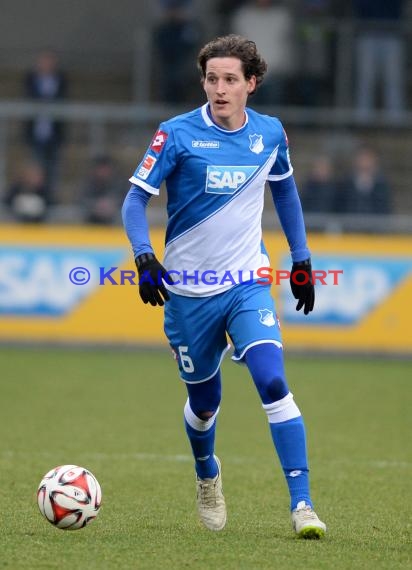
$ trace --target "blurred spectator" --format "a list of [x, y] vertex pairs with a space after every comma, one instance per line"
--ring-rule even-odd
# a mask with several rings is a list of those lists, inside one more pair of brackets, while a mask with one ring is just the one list
[[295, 13], [297, 24], [298, 74], [296, 84], [296, 103], [306, 106], [326, 106], [331, 104], [333, 95], [334, 81], [333, 72], [334, 67], [333, 54], [335, 53], [334, 44], [335, 39], [331, 21], [334, 14], [334, 8], [332, 0], [297, 0], [295, 7]]
[[[34, 158], [43, 166], [46, 176], [47, 187], [49, 192], [48, 201], [55, 201], [54, 188], [56, 180], [59, 155], [64, 135], [64, 124], [41, 114], [26, 124], [26, 140], [32, 150]], [[61, 100], [66, 97], [67, 83], [65, 75], [59, 68], [56, 54], [52, 51], [42, 51], [37, 57], [34, 68], [28, 72], [25, 78], [25, 95], [30, 99], [47, 103]]]
[[348, 179], [343, 181], [339, 198], [338, 206], [341, 213], [374, 214], [387, 214], [391, 213], [390, 196], [390, 189], [386, 179], [382, 172], [379, 157], [375, 150], [367, 146], [363, 146], [355, 153], [352, 172]]
[[231, 24], [233, 10], [234, 11], [238, 9], [244, 4], [248, 2], [248, 0], [216, 0], [214, 9], [216, 17], [217, 23], [217, 35], [225, 35], [233, 32]]
[[85, 209], [85, 221], [92, 224], [104, 224], [106, 225], [116, 223], [119, 219], [121, 203], [124, 198], [124, 189], [123, 180], [119, 176], [113, 160], [109, 156], [103, 155], [95, 158], [92, 165], [90, 174], [86, 183], [83, 189], [83, 197], [82, 204]]
[[287, 3], [274, 0], [251, 0], [234, 12], [230, 31], [248, 38], [256, 43], [259, 51], [268, 65], [268, 71], [264, 82], [254, 96], [253, 102], [265, 104], [288, 104], [288, 86], [290, 78], [296, 75], [295, 33], [293, 20], [290, 8]]
[[193, 63], [193, 59], [200, 44], [200, 25], [197, 19], [192, 16], [191, 1], [187, 0], [161, 0], [162, 14], [161, 19], [155, 28], [153, 36], [155, 52], [157, 56], [159, 77], [160, 95], [161, 100], [170, 103], [181, 103], [191, 99], [194, 85], [198, 88], [198, 75], [197, 70]]
[[354, 15], [358, 22], [359, 26], [356, 49], [356, 105], [361, 117], [367, 118], [368, 114], [376, 105], [376, 98], [378, 94], [378, 87], [382, 87], [383, 107], [395, 117], [404, 109], [404, 77], [406, 73], [402, 21], [404, 0], [353, 0]]
[[5, 203], [8, 207], [12, 217], [18, 221], [27, 222], [41, 222], [45, 220], [48, 212], [47, 189], [45, 173], [43, 167], [39, 163], [31, 162], [24, 166], [20, 176], [12, 183], [5, 197]]
[[304, 212], [319, 213], [330, 213], [335, 210], [338, 193], [338, 185], [335, 176], [333, 163], [329, 156], [325, 155], [319, 155], [313, 160], [308, 177], [300, 186], [300, 193], [302, 205]]

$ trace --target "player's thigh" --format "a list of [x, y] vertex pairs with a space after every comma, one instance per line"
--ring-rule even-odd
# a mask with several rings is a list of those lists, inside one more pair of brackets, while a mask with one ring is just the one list
[[170, 299], [165, 305], [165, 313], [164, 330], [171, 346], [176, 355], [182, 379], [186, 382], [194, 382], [205, 381], [213, 376], [219, 368], [222, 359], [228, 347], [225, 331], [225, 321], [216, 301], [215, 297], [198, 298], [181, 296], [170, 293]]
[[232, 292], [233, 296], [229, 312], [227, 318], [227, 330], [233, 342], [235, 350], [233, 357], [234, 361], [243, 359], [246, 350], [252, 346], [265, 342], [269, 342], [278, 346], [282, 346], [282, 339], [274, 301], [270, 293], [270, 286], [255, 283], [250, 285], [246, 284], [236, 287]]

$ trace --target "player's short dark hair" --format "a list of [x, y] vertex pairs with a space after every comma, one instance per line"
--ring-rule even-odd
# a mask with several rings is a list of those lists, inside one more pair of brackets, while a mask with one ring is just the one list
[[197, 60], [197, 65], [200, 72], [202, 81], [205, 79], [206, 71], [206, 67], [208, 60], [218, 57], [233, 57], [241, 60], [244, 75], [246, 79], [250, 79], [252, 76], [256, 76], [256, 87], [260, 85], [267, 70], [267, 64], [257, 50], [255, 42], [236, 34], [231, 34], [225, 36], [217, 37], [206, 44], [200, 51]]

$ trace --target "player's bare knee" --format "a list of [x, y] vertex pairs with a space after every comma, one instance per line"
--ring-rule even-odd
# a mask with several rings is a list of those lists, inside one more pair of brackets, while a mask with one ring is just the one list
[[214, 414], [216, 412], [212, 411], [199, 411], [195, 413], [200, 419], [206, 421], [210, 419]]
[[212, 427], [216, 419], [216, 417], [219, 411], [219, 407], [214, 411], [203, 411], [193, 410], [190, 403], [189, 398], [186, 402], [184, 409], [184, 415], [185, 419], [189, 426], [198, 431], [206, 431]]

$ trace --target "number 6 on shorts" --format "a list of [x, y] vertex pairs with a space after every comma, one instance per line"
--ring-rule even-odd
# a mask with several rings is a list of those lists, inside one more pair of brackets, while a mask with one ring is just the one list
[[194, 372], [194, 367], [193, 362], [189, 355], [187, 354], [188, 350], [188, 346], [179, 346], [178, 349], [181, 365], [183, 369], [186, 373], [190, 373]]

